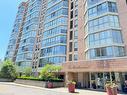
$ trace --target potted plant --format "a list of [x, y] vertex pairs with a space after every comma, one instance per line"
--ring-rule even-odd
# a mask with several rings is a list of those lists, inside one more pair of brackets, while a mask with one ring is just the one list
[[107, 81], [106, 86], [107, 95], [117, 95], [117, 88], [118, 88], [116, 84], [114, 83], [108, 82]]
[[112, 85], [112, 89], [113, 95], [117, 95], [118, 91], [117, 90], [118, 86], [114, 83]]
[[53, 83], [52, 82], [48, 82], [47, 85], [48, 88], [53, 88]]
[[76, 82], [72, 81], [71, 80], [68, 84], [68, 90], [70, 93], [74, 93], [75, 91], [75, 86]]

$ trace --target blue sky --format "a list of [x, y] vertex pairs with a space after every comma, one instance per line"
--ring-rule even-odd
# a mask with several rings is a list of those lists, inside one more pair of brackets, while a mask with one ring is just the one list
[[6, 51], [9, 40], [10, 35], [13, 28], [13, 26], [15, 19], [18, 7], [18, 5], [23, 1], [27, 1], [25, 0], [0, 0], [0, 59], [4, 59], [4, 58]]

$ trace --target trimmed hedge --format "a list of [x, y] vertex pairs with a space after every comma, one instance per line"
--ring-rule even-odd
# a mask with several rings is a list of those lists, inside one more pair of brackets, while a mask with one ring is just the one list
[[[18, 77], [17, 79], [29, 80], [40, 81], [47, 81], [45, 80], [40, 78], [30, 77]], [[64, 80], [55, 78], [55, 79], [50, 80], [50, 82], [64, 82]]]

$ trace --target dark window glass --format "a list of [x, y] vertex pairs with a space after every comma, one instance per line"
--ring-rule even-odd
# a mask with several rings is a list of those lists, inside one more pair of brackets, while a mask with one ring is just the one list
[[71, 4], [71, 9], [73, 9], [73, 1]]
[[69, 61], [72, 61], [72, 54], [70, 54], [69, 57]]
[[74, 39], [73, 38], [73, 31], [70, 31], [70, 40]]
[[71, 11], [70, 19], [71, 18], [72, 20], [73, 16], [73, 11]]
[[69, 52], [72, 52], [72, 42], [70, 42], [69, 45]]
[[74, 28], [73, 27], [73, 21], [70, 21], [70, 29]]

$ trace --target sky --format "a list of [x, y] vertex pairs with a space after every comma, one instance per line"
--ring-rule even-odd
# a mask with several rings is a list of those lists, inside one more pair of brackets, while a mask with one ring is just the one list
[[16, 15], [18, 9], [18, 5], [23, 1], [27, 1], [25, 0], [0, 0], [0, 59], [4, 60], [2, 59], [4, 59], [7, 48], [9, 42], [9, 38], [12, 31]]

